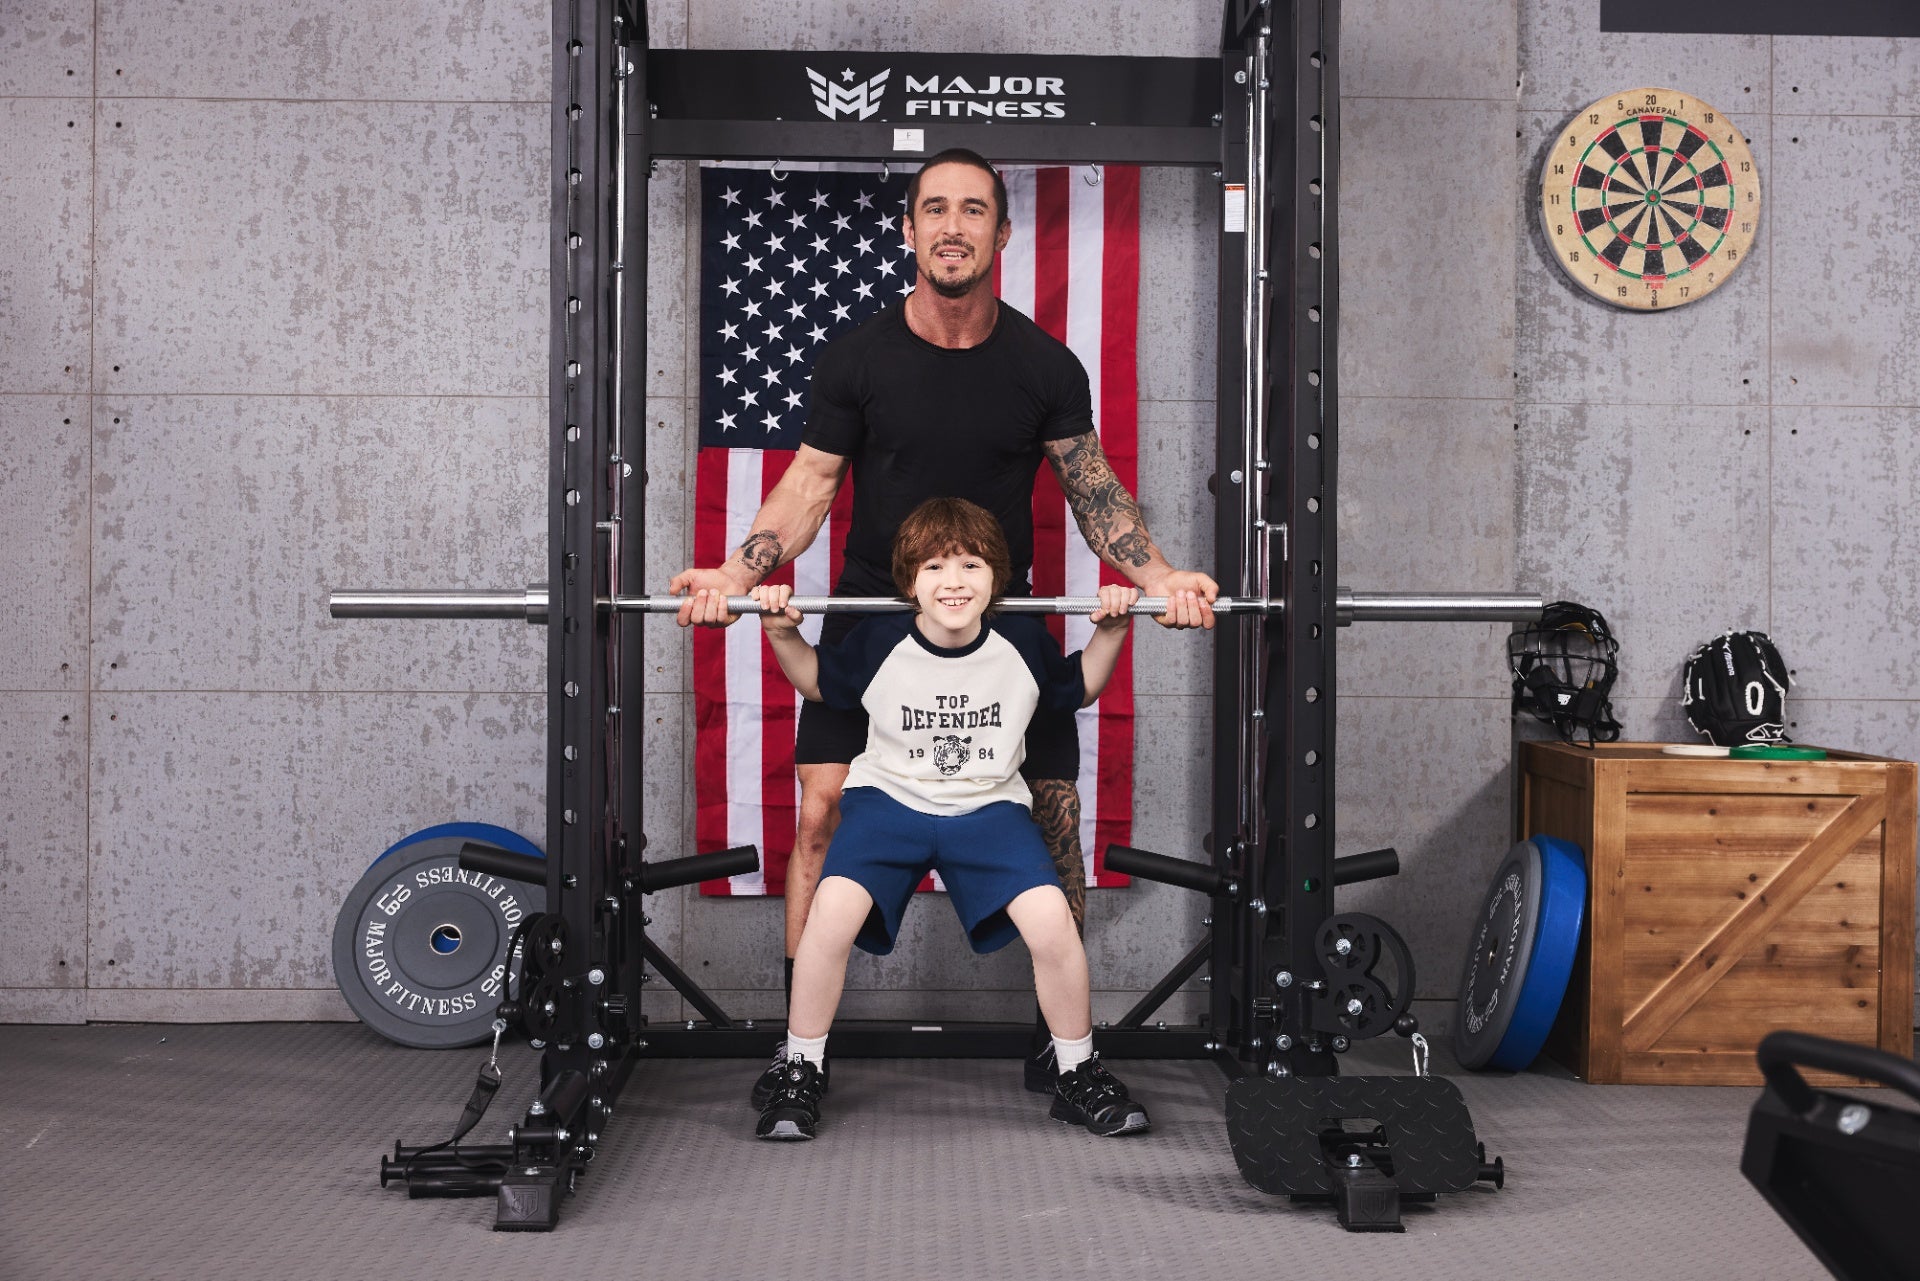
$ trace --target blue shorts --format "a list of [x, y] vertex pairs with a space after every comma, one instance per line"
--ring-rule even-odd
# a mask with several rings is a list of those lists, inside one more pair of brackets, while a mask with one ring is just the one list
[[855, 941], [862, 950], [879, 956], [891, 953], [906, 906], [928, 871], [938, 871], [975, 953], [989, 953], [1009, 944], [1019, 933], [1004, 909], [1018, 895], [1038, 886], [1059, 886], [1059, 876], [1028, 808], [1009, 801], [997, 802], [961, 816], [938, 816], [911, 809], [876, 787], [854, 787], [841, 793], [839, 822], [824, 861], [821, 877], [842, 876], [860, 885], [873, 898], [873, 906]]

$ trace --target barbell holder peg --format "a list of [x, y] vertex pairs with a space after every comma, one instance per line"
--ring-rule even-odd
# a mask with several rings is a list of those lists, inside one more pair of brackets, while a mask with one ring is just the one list
[[1358, 854], [1339, 857], [1333, 860], [1331, 878], [1334, 886], [1343, 886], [1394, 875], [1401, 869], [1395, 848], [1389, 847]]
[[699, 881], [726, 879], [733, 876], [748, 874], [760, 868], [760, 858], [757, 846], [746, 845], [706, 854], [698, 854], [675, 859], [641, 864], [636, 878], [643, 893], [651, 893]]
[[1342, 627], [1360, 621], [1537, 622], [1544, 612], [1545, 600], [1537, 594], [1513, 593], [1367, 592], [1338, 588], [1335, 601], [1336, 623]]
[[521, 590], [474, 591], [439, 589], [402, 590], [380, 589], [354, 589], [333, 591], [329, 599], [330, 616], [337, 619], [362, 618], [408, 619], [464, 619], [521, 621], [540, 626], [548, 621], [548, 592], [545, 584], [536, 584]]
[[485, 873], [505, 879], [544, 886], [547, 881], [547, 860], [506, 850], [484, 842], [467, 841], [462, 843], [458, 853], [458, 864], [461, 869]]
[[1223, 894], [1230, 879], [1228, 875], [1208, 864], [1168, 856], [1111, 842], [1106, 848], [1105, 864], [1108, 869], [1126, 875], [1200, 892], [1211, 897]]
[[[331, 592], [328, 609], [332, 618], [519, 620], [538, 625], [548, 622], [549, 597], [544, 585], [533, 585], [521, 591], [411, 590], [354, 589]], [[1525, 593], [1435, 593], [1357, 592], [1342, 588], [1335, 596], [1335, 617], [1341, 627], [1357, 621], [1538, 622], [1545, 606], [1542, 596]], [[913, 604], [896, 598], [796, 596], [789, 603], [804, 614], [839, 613], [879, 614], [909, 612]], [[1088, 615], [1099, 605], [1097, 597], [1007, 597], [999, 609], [1007, 614]], [[618, 613], [673, 614], [685, 603], [680, 595], [618, 596], [599, 605]], [[1212, 604], [1216, 615], [1276, 615], [1285, 611], [1282, 599], [1220, 597]], [[1151, 617], [1166, 613], [1165, 597], [1136, 600], [1129, 613]], [[727, 602], [730, 613], [753, 614], [764, 612], [750, 596], [729, 596]]]

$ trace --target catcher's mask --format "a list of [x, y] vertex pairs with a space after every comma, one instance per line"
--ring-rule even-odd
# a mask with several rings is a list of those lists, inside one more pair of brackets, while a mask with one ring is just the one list
[[1681, 705], [1692, 727], [1717, 745], [1732, 746], [1750, 743], [1778, 743], [1786, 740], [1784, 699], [1791, 682], [1788, 669], [1768, 634], [1756, 631], [1730, 631], [1703, 644], [1688, 657], [1684, 666]]
[[1524, 710], [1554, 727], [1563, 741], [1573, 742], [1577, 732], [1584, 732], [1588, 743], [1617, 741], [1621, 728], [1610, 712], [1609, 693], [1617, 676], [1616, 656], [1618, 645], [1602, 615], [1575, 602], [1561, 601], [1546, 605], [1539, 622], [1513, 632], [1508, 641], [1509, 664], [1513, 675], [1513, 712]]

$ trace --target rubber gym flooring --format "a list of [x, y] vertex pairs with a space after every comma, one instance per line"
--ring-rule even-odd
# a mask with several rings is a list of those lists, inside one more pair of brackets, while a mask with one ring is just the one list
[[[660, 1060], [639, 1067], [598, 1155], [552, 1234], [493, 1233], [491, 1200], [417, 1200], [378, 1185], [378, 1159], [398, 1137], [413, 1145], [446, 1137], [485, 1052], [402, 1050], [355, 1024], [0, 1027], [0, 1278], [62, 1279], [371, 1278], [780, 1278], [784, 1281], [1246, 1275], [1534, 1281], [1563, 1278], [1804, 1279], [1826, 1274], [1737, 1172], [1751, 1089], [1589, 1087], [1550, 1068], [1517, 1075], [1457, 1076], [1482, 1140], [1509, 1168], [1504, 1192], [1484, 1186], [1406, 1211], [1404, 1235], [1348, 1235], [1325, 1206], [1295, 1205], [1250, 1189], [1235, 1171], [1222, 1120], [1223, 1075], [1204, 1062], [1115, 1063], [1156, 1122], [1151, 1135], [1103, 1141], [1045, 1119], [1045, 1101], [1020, 1090], [1018, 1063], [988, 1060], [844, 1060], [836, 1064], [819, 1139], [802, 1145], [756, 1142], [745, 1098], [757, 1061]], [[497, 1142], [533, 1094], [534, 1053], [520, 1047], [502, 1056], [507, 1081], [474, 1139]], [[1390, 1037], [1348, 1055], [1348, 1071], [1406, 1071], [1405, 1043]]]

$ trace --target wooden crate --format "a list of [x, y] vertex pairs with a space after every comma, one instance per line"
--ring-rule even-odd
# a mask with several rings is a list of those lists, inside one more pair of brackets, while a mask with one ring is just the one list
[[[1820, 762], [1760, 761], [1665, 756], [1655, 744], [1522, 744], [1521, 830], [1571, 840], [1589, 854], [1587, 925], [1565, 1001], [1545, 1052], [1591, 1083], [1759, 1084], [1753, 1049], [1768, 1031], [1783, 1027], [1876, 1046], [1905, 1056], [1912, 1053], [1916, 807], [1915, 764], [1835, 750]], [[1835, 1084], [1840, 1078], [1809, 1072], [1809, 1079]]]

